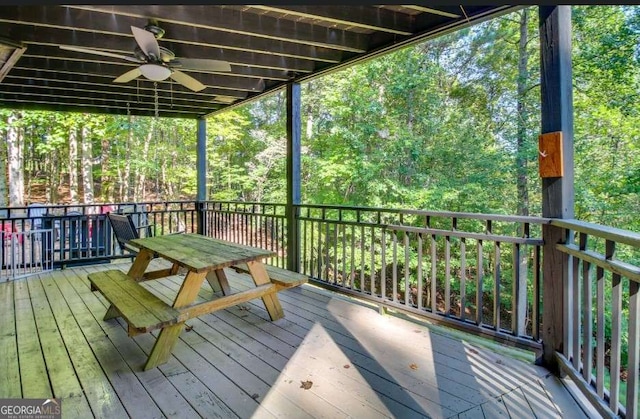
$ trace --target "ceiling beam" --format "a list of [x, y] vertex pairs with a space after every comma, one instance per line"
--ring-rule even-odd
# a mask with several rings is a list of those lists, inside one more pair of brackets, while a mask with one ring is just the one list
[[[106, 81], [102, 78], [90, 77], [85, 75], [83, 76], [68, 78], [54, 73], [44, 74], [48, 77], [35, 77], [32, 72], [26, 71], [16, 71], [6, 77], [5, 82], [11, 82], [25, 84], [64, 84], [71, 88], [75, 88], [89, 91], [93, 89], [99, 89], [124, 92], [139, 94], [145, 93], [153, 94], [154, 90], [153, 82], [139, 80], [133, 85], [124, 85], [120, 84], [116, 85], [110, 82], [102, 83], [99, 81]], [[247, 97], [247, 92], [240, 92], [233, 90], [229, 90], [210, 88], [205, 89], [206, 93], [194, 92], [174, 82], [169, 83], [160, 83], [157, 89], [159, 94], [183, 96], [206, 101], [212, 96], [226, 96], [233, 97], [237, 99], [243, 99]]]
[[[89, 89], [85, 86], [70, 86], [68, 84], [52, 81], [36, 80], [29, 84], [10, 82], [3, 82], [0, 86], [0, 91], [19, 93], [33, 93], [43, 89], [55, 91], [63, 96], [68, 93], [90, 95], [113, 95], [115, 99], [128, 101], [143, 102], [153, 102], [155, 98], [154, 92], [149, 90], [137, 91], [115, 91], [112, 89], [103, 89], [97, 88]], [[194, 105], [203, 106], [209, 106], [213, 103], [232, 103], [241, 98], [233, 97], [224, 101], [219, 101], [217, 98], [224, 95], [214, 95], [201, 99], [190, 97], [183, 94], [174, 94], [170, 92], [162, 91], [158, 91], [158, 98], [161, 103], [176, 104], [181, 104], [190, 107]]]
[[[3, 93], [0, 99], [0, 106], [6, 105], [12, 103], [30, 101], [34, 103], [47, 104], [59, 104], [83, 107], [110, 108], [118, 108], [126, 111], [128, 102], [109, 99], [70, 96], [62, 97], [55, 95], [31, 94], [25, 94]], [[170, 108], [168, 107], [158, 109], [159, 113], [164, 112], [170, 112], [173, 114], [181, 114], [185, 117], [192, 117], [201, 113], [199, 112], [207, 109], [189, 108], [175, 106]], [[155, 112], [154, 104], [146, 104], [137, 103], [129, 105], [130, 111], [143, 111], [152, 116]], [[212, 104], [209, 111], [220, 108], [220, 104]]]
[[[127, 115], [127, 107], [102, 105], [82, 104], [72, 103], [64, 105], [62, 110], [60, 104], [46, 100], [21, 99], [10, 101], [4, 101], [0, 97], [0, 108], [8, 108], [14, 110], [34, 110], [39, 111], [46, 110], [54, 112], [70, 112], [86, 114], [108, 114]], [[168, 118], [195, 119], [203, 116], [201, 114], [197, 114], [181, 112], [177, 112], [170, 110], [160, 110], [159, 117]], [[129, 111], [132, 115], [139, 116], [153, 117], [155, 113], [153, 109], [146, 109], [130, 108]]]
[[[42, 71], [72, 74], [83, 74], [114, 79], [126, 72], [136, 67], [134, 66], [123, 64], [84, 62], [77, 62], [53, 59], [47, 59], [28, 57], [23, 57], [14, 68], [16, 70]], [[216, 74], [200, 73], [184, 71], [205, 85], [224, 89], [245, 91], [252, 92], [258, 91], [262, 83], [260, 79], [248, 79], [236, 76], [221, 76]], [[135, 85], [135, 80], [130, 82], [130, 84]]]
[[[127, 103], [154, 107], [155, 99], [153, 95], [137, 95], [129, 93], [116, 94], [108, 91], [95, 91], [89, 92], [82, 90], [48, 86], [19, 86], [3, 83], [0, 87], [0, 98], [6, 99], [12, 95], [40, 96], [44, 97], [49, 96], [67, 99], [75, 99], [81, 102], [87, 98], [90, 100], [111, 100], [115, 102]], [[173, 98], [158, 95], [158, 103], [160, 108], [181, 108], [194, 110], [199, 109], [217, 108], [217, 104], [212, 100], [205, 102], [201, 101], [197, 102], [184, 98]]]
[[413, 31], [412, 18], [410, 15], [402, 13], [370, 6], [354, 6], [332, 5], [323, 6], [314, 4], [313, 6], [286, 6], [280, 7], [261, 5], [251, 5], [248, 10], [261, 10], [282, 13], [287, 15], [316, 20], [321, 20], [325, 22], [343, 25], [376, 31], [380, 31], [404, 36], [411, 35]]
[[[274, 54], [291, 58], [309, 59], [331, 63], [339, 62], [342, 55], [340, 51], [320, 47], [280, 40], [274, 40], [243, 35], [205, 28], [197, 28], [169, 22], [159, 21], [159, 26], [166, 31], [161, 42], [171, 42], [205, 46], [211, 48], [218, 48], [262, 54]], [[25, 6], [21, 7], [0, 6], [0, 22], [7, 22], [27, 24], [36, 26], [112, 35], [131, 36], [131, 25], [142, 28], [148, 23], [145, 19], [126, 16], [121, 16], [117, 19], [105, 19], [104, 14], [88, 10], [70, 9], [63, 7], [54, 7], [44, 15], [35, 13], [32, 7]]]
[[241, 7], [237, 6], [185, 5], [146, 5], [98, 6], [70, 5], [69, 8], [89, 10], [119, 16], [127, 16], [145, 19], [155, 18], [162, 22], [167, 22], [185, 25], [193, 27], [213, 29], [236, 34], [265, 38], [269, 40], [284, 41], [325, 48], [357, 53], [361, 53], [367, 51], [367, 40], [365, 35], [337, 29], [321, 27], [314, 25], [243, 12]]
[[[79, 33], [63, 29], [44, 27], [30, 27], [25, 31], [25, 25], [5, 22], [0, 28], [11, 37], [15, 37], [27, 45], [32, 44], [53, 46], [58, 45], [68, 45], [89, 48], [95, 48], [126, 55], [131, 55], [136, 47], [136, 43], [132, 35], [130, 36], [84, 32]], [[311, 72], [314, 67], [314, 62], [310, 60], [296, 59], [270, 54], [259, 54], [240, 51], [222, 50], [218, 48], [211, 48], [198, 45], [191, 45], [161, 41], [160, 44], [172, 51], [179, 57], [212, 59], [228, 61], [232, 64], [232, 72], [235, 65], [263, 68], [304, 73]]]
[[[109, 57], [105, 57], [60, 49], [56, 46], [37, 45], [31, 44], [28, 49], [23, 55], [23, 59], [29, 58], [33, 58], [59, 60], [74, 62], [82, 62], [117, 65], [129, 65], [132, 69], [135, 64]], [[235, 66], [232, 72], [224, 72], [193, 70], [188, 70], [189, 73], [196, 73], [213, 74], [221, 76], [240, 76], [246, 78], [274, 80], [281, 81], [285, 81], [290, 79], [287, 73], [288, 72], [268, 69]]]
[[453, 13], [449, 11], [443, 10], [446, 8], [452, 8], [445, 6], [439, 6], [437, 9], [429, 7], [416, 5], [403, 5], [403, 7], [418, 11], [452, 18], [456, 19], [461, 17], [461, 14], [457, 13]]

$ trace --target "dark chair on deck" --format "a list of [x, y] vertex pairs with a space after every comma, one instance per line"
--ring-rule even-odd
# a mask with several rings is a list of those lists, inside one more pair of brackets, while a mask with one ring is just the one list
[[117, 241], [121, 250], [130, 252], [134, 257], [137, 252], [137, 248], [129, 245], [129, 241], [140, 237], [139, 231], [145, 229], [147, 231], [146, 235], [149, 236], [153, 235], [152, 225], [145, 225], [135, 226], [130, 214], [117, 214], [109, 212], [107, 215]]

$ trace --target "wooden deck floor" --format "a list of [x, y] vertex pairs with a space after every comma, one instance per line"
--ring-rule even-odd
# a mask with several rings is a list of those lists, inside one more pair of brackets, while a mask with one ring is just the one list
[[[89, 291], [87, 272], [116, 267], [127, 270], [127, 263], [61, 270], [0, 285], [0, 398], [62, 398], [63, 417], [152, 418], [168, 416], [218, 418], [285, 417], [372, 418], [457, 417], [462, 418], [503, 417], [586, 417], [558, 380], [543, 369], [495, 353], [415, 323], [387, 315], [309, 285], [279, 293], [286, 317], [271, 323], [260, 300], [188, 321], [191, 331], [184, 331], [169, 363], [145, 372], [141, 369], [157, 333], [128, 338], [122, 320], [101, 321], [108, 305], [100, 294]], [[146, 283], [157, 295], [170, 301], [180, 284], [177, 276]], [[232, 288], [245, 289], [249, 284], [247, 276], [229, 273]], [[209, 296], [212, 290], [204, 284], [200, 296]]]

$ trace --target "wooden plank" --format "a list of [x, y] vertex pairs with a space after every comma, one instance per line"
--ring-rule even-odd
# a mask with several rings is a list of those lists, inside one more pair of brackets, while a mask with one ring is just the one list
[[46, 298], [39, 279], [32, 277], [26, 280], [30, 294], [36, 322], [49, 377], [52, 387], [54, 397], [63, 399], [72, 398], [79, 411], [83, 411], [86, 417], [92, 415], [90, 407], [85, 397], [79, 397], [84, 394], [82, 387], [78, 380], [72, 363], [70, 359]]
[[263, 297], [276, 292], [276, 287], [272, 284], [264, 284], [254, 288], [252, 288], [226, 296], [210, 301], [206, 301], [190, 305], [180, 310], [180, 314], [178, 318], [180, 322], [184, 321], [206, 314], [227, 308], [259, 297]]
[[539, 174], [541, 178], [545, 178], [562, 177], [564, 173], [564, 169], [562, 131], [552, 132], [539, 135], [538, 150]]
[[[278, 298], [277, 293], [270, 293], [262, 296], [262, 300], [267, 310], [272, 321], [274, 321], [284, 317], [284, 313]], [[263, 263], [256, 261], [247, 262], [247, 265], [254, 283], [257, 286], [268, 284], [271, 282]]]
[[[53, 315], [58, 326], [67, 351], [75, 369], [75, 373], [83, 388], [92, 411], [101, 416], [110, 417], [125, 417], [127, 413], [120, 402], [118, 395], [105, 375], [101, 366], [85, 338], [86, 327], [81, 328], [81, 319], [76, 320], [67, 304], [65, 297], [58, 288], [56, 284], [56, 277], [62, 277], [61, 271], [57, 271], [43, 277], [47, 279], [38, 282], [44, 289], [47, 298], [50, 303]], [[95, 337], [88, 338], [92, 341]]]
[[121, 271], [117, 270], [111, 270], [88, 274], [88, 279], [118, 311], [127, 322], [134, 333], [144, 333], [168, 325], [176, 323], [180, 313], [165, 303]]
[[18, 350], [16, 328], [16, 316], [14, 302], [13, 282], [7, 282], [0, 285], [0, 307], [2, 307], [2, 315], [0, 315], [0, 372], [0, 399], [7, 398], [22, 398], [22, 393], [20, 382], [20, 371], [18, 359]]
[[[147, 357], [138, 344], [140, 339], [135, 340], [128, 337], [125, 329], [118, 324], [106, 323], [100, 320], [105, 307], [96, 294], [88, 293], [82, 278], [72, 270], [64, 270], [65, 277], [55, 280], [77, 319], [89, 342], [127, 409], [135, 416], [145, 414], [137, 410], [144, 410], [151, 403], [135, 384], [127, 381], [138, 379], [148, 394], [165, 416], [192, 417], [197, 414], [190, 404], [173, 385], [168, 376], [183, 376], [185, 380], [192, 376], [184, 367], [178, 368], [173, 364], [164, 374], [157, 369], [142, 373], [141, 368]], [[198, 394], [206, 395], [207, 399], [214, 400], [214, 396], [205, 388], [197, 388], [196, 380], [192, 380], [191, 385]], [[212, 417], [218, 410], [203, 410], [196, 411], [206, 417]], [[127, 364], [135, 377], [125, 372], [122, 360]], [[149, 349], [154, 339], [151, 335], [147, 335], [150, 339]], [[155, 407], [147, 410], [155, 415]], [[114, 355], [119, 353], [122, 359]]]
[[[516, 389], [502, 396], [503, 402], [511, 418], [526, 419], [536, 419], [537, 417], [535, 412], [531, 408], [524, 394], [520, 388], [516, 388]], [[543, 412], [537, 412], [540, 414]]]
[[131, 240], [135, 245], [145, 248], [183, 267], [195, 272], [200, 272], [227, 267], [238, 263], [247, 262], [259, 258], [274, 256], [275, 252], [248, 246], [240, 245], [195, 234], [182, 234], [178, 235], [169, 235]]
[[[184, 327], [184, 321], [164, 327], [160, 332], [147, 361], [144, 367], [145, 371], [167, 362], [178, 340], [178, 338]], [[197, 273], [192, 271], [189, 271], [183, 281], [173, 303], [173, 308], [181, 308], [190, 305], [196, 297], [206, 276], [206, 272]]]
[[[267, 272], [271, 282], [278, 285], [280, 289], [283, 289], [301, 285], [308, 282], [308, 276], [300, 273], [291, 271], [271, 265], [263, 264]], [[233, 269], [240, 272], [244, 272], [248, 273], [249, 269], [246, 263], [233, 266]]]
[[509, 414], [502, 400], [502, 397], [498, 397], [487, 402], [481, 405], [483, 413], [484, 413], [485, 417], [490, 418], [494, 418], [503, 417], [510, 418]]
[[131, 277], [136, 280], [141, 280], [144, 278], [144, 274], [149, 264], [154, 257], [154, 253], [146, 249], [140, 249], [137, 254], [136, 257], [127, 274]]
[[20, 374], [22, 390], [22, 397], [27, 398], [45, 398], [52, 397], [54, 394], [51, 388], [40, 340], [40, 338], [36, 324], [26, 280], [20, 279], [12, 282], [14, 289], [15, 315], [17, 340], [18, 351], [20, 362]]
[[460, 413], [458, 416], [458, 419], [485, 419], [485, 415], [484, 414], [481, 406], [480, 405], [473, 408]]
[[214, 292], [222, 291], [223, 295], [230, 295], [231, 292], [228, 280], [225, 273], [223, 269], [218, 269], [207, 272], [206, 278], [211, 287]]
[[[366, 374], [373, 374], [370, 376], [368, 376], [368, 382], [373, 381], [377, 383], [375, 387], [384, 393], [390, 392], [393, 393], [395, 392], [396, 396], [401, 398], [406, 396], [402, 396], [405, 390], [400, 390], [396, 384], [394, 389], [393, 379], [391, 382], [385, 380], [381, 380], [376, 373], [372, 372], [371, 373], [367, 372]], [[277, 334], [279, 340], [287, 339], [288, 343], [293, 345], [296, 339], [300, 337], [296, 337], [290, 333], [283, 331]], [[332, 362], [326, 362], [323, 367], [330, 370], [336, 365], [342, 365], [345, 363], [340, 360]], [[434, 405], [430, 405], [430, 411], [442, 410], [451, 414], [453, 414], [453, 411]], [[273, 329], [272, 324], [270, 323], [253, 326], [263, 329]], [[414, 409], [418, 409], [418, 411], [425, 410], [421, 407], [417, 406], [415, 402], [408, 401], [409, 399], [405, 399], [404, 403], [412, 404], [414, 405]], [[385, 399], [385, 405], [395, 406], [396, 409], [404, 409], [400, 407], [395, 405], [395, 401], [390, 401]], [[319, 354], [311, 357], [318, 358], [322, 358], [326, 356], [326, 354]], [[315, 343], [311, 341], [308, 342], [309, 347], [316, 347]], [[377, 365], [377, 366], [373, 368], [373, 371], [379, 371], [381, 366]], [[277, 348], [278, 352], [282, 353], [284, 348]], [[230, 322], [237, 327], [239, 327], [235, 321]], [[224, 312], [216, 313], [218, 315], [223, 316]], [[252, 312], [246, 315], [253, 318]], [[358, 373], [356, 369], [352, 371], [357, 375]], [[416, 415], [416, 410], [413, 410], [413, 414]], [[249, 321], [252, 325], [255, 322]], [[409, 367], [405, 365], [405, 370]], [[245, 327], [251, 327], [249, 324]], [[289, 361], [289, 365], [293, 361]], [[358, 372], [362, 373], [362, 369]], [[423, 401], [424, 403], [428, 403], [427, 401]], [[258, 334], [258, 331], [253, 333]], [[289, 335], [288, 338], [284, 335]], [[418, 387], [419, 385], [417, 382], [416, 384]], [[317, 372], [314, 374], [317, 376]], [[383, 392], [381, 389], [385, 389]], [[270, 332], [273, 333], [273, 330]], [[303, 368], [301, 367], [296, 369]]]

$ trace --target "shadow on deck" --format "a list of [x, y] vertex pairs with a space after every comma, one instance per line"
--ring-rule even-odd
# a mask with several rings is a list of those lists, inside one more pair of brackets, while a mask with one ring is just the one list
[[[0, 284], [0, 398], [62, 398], [63, 417], [230, 417], [402, 417], [517, 417], [586, 417], [559, 380], [543, 369], [496, 353], [457, 337], [390, 315], [382, 316], [376, 311], [333, 293], [307, 285], [279, 293], [286, 317], [271, 323], [260, 300], [190, 320], [169, 362], [146, 372], [141, 370], [158, 332], [129, 338], [123, 320], [101, 321], [108, 305], [99, 293], [91, 293], [86, 276], [89, 272], [116, 267], [127, 270], [128, 263], [61, 270]], [[145, 283], [155, 294], [170, 302], [181, 283], [176, 276]], [[249, 287], [249, 277], [229, 272], [232, 289], [241, 290]], [[199, 295], [206, 297], [212, 292], [206, 282]]]

